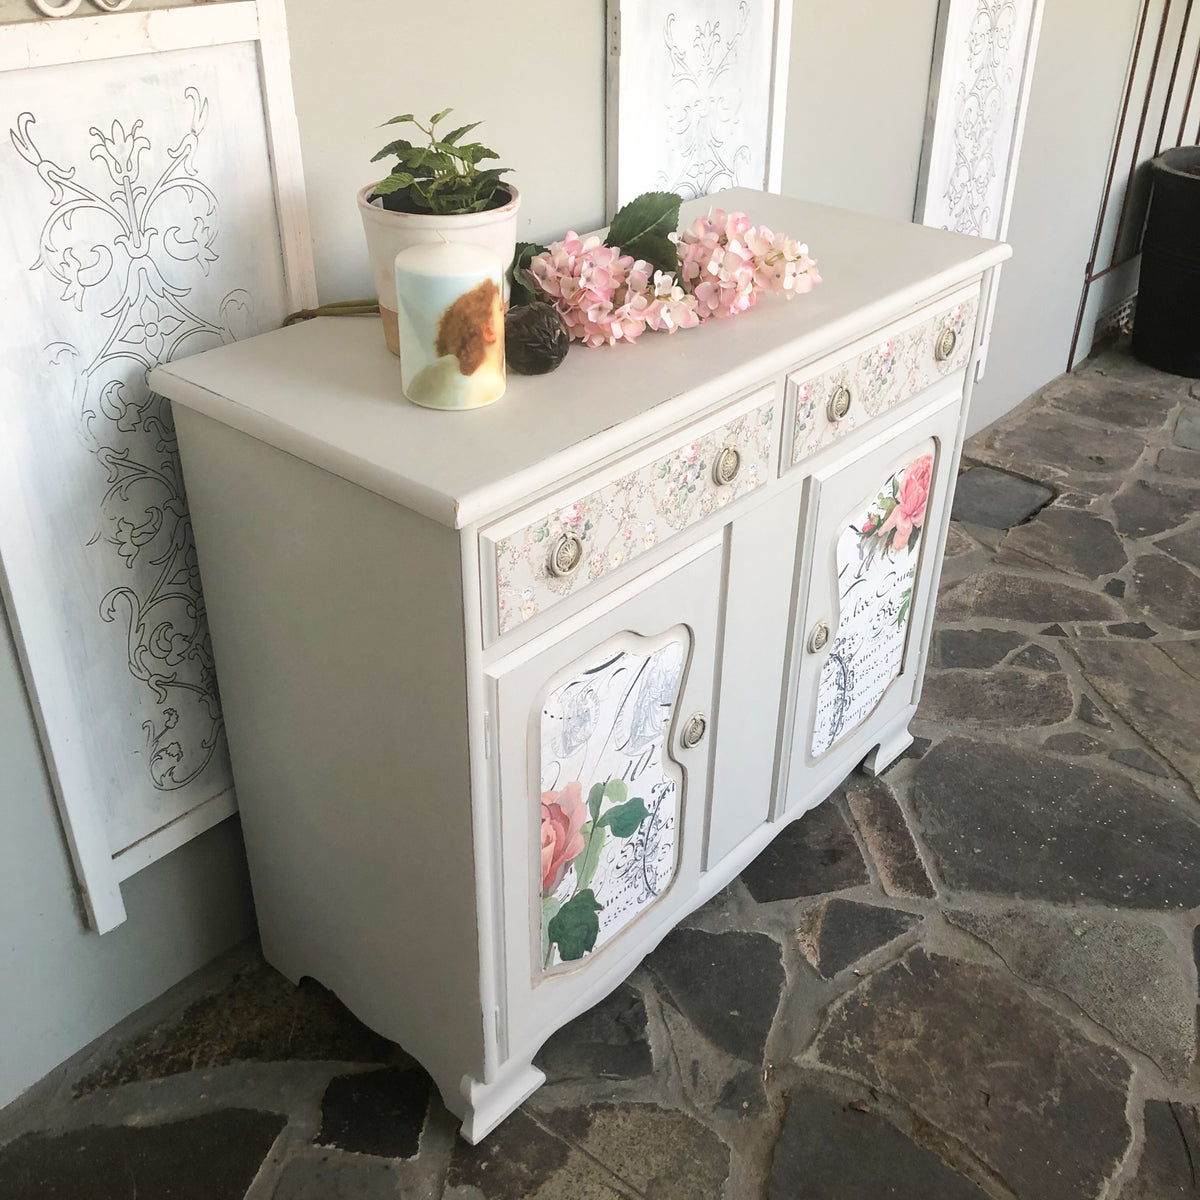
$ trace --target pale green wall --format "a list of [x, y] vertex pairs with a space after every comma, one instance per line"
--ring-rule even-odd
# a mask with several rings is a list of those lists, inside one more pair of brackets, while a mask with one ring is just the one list
[[451, 105], [456, 119], [486, 122], [475, 134], [500, 155], [522, 195], [519, 239], [540, 240], [561, 236], [568, 226], [582, 231], [604, 224], [604, 0], [524, 0], [509, 4], [443, 0], [434, 5], [382, 0], [287, 0], [296, 97], [321, 298], [325, 301], [372, 294], [355, 192], [380, 174], [369, 158], [394, 135], [377, 127], [398, 113], [430, 114]]
[[1008, 237], [1015, 253], [1004, 267], [987, 371], [976, 390], [971, 417], [971, 432], [991, 423], [1066, 368], [1132, 45], [1139, 0], [1047, 0]]
[[837, 0], [795, 0], [782, 189], [786, 194], [905, 221], [912, 218], [923, 136], [938, 0]]
[[0, 1108], [58, 1064], [133, 1011], [253, 932], [253, 913], [238, 822], [229, 820], [129, 880], [122, 889], [129, 916], [125, 924], [101, 938], [85, 929], [76, 909], [73, 877], [3, 605], [0, 602]]

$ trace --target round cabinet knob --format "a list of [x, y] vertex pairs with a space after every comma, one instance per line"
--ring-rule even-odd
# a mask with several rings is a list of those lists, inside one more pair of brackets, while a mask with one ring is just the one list
[[564, 532], [554, 545], [549, 562], [549, 571], [552, 576], [563, 578], [571, 575], [583, 561], [584, 549], [582, 538], [571, 532]]
[[702, 741], [707, 731], [707, 718], [705, 714], [698, 712], [691, 715], [684, 724], [680, 736], [681, 745], [686, 749], [692, 749]]
[[807, 645], [810, 653], [817, 653], [821, 651], [828, 645], [831, 631], [828, 623], [824, 620], [820, 620], [814, 626], [810, 632]]
[[958, 336], [954, 329], [947, 327], [942, 330], [936, 341], [934, 349], [934, 354], [936, 362], [943, 362], [949, 359], [954, 353], [957, 344]]
[[838, 386], [834, 391], [828, 403], [828, 416], [831, 421], [840, 421], [849, 413], [853, 399], [850, 389], [844, 384]]
[[741, 462], [741, 454], [735, 446], [726, 446], [717, 455], [713, 468], [713, 480], [719, 486], [725, 486], [731, 484], [736, 478], [740, 470]]

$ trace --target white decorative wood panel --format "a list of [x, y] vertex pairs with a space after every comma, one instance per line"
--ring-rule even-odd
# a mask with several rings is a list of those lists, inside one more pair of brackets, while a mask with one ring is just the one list
[[762, 3], [750, 0], [609, 0], [608, 135], [608, 215], [639, 193], [651, 190], [676, 191], [687, 199], [737, 185], [779, 190], [787, 66], [790, 49], [791, 0]]
[[[1044, 0], [941, 0], [915, 218], [920, 223], [992, 239], [1004, 239], [1014, 190], [1030, 84], [1034, 68]], [[978, 377], [982, 376], [995, 302], [995, 279], [984, 318]]]
[[[145, 375], [156, 364], [277, 326], [296, 295], [310, 294], [311, 268], [302, 258], [286, 271], [264, 98], [264, 67], [257, 42], [204, 38], [201, 46], [0, 72], [0, 172], [5, 180], [6, 218], [0, 234], [0, 273], [8, 333], [0, 365], [0, 504], [7, 516], [0, 533], [5, 586], [68, 836], [93, 922], [101, 932], [125, 919], [117, 882], [233, 811], [235, 806], [205, 612], [169, 403], [149, 389]], [[116, 51], [138, 46], [137, 13], [75, 21]], [[0, 43], [29, 38], [27, 25], [0, 27]], [[68, 35], [72, 22], [51, 22], [55, 35]], [[212, 27], [233, 30], [226, 15]]]

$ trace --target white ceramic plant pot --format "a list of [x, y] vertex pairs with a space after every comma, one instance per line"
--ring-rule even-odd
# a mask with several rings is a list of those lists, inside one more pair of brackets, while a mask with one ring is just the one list
[[[448, 215], [393, 212], [367, 200], [375, 186], [373, 182], [359, 191], [357, 199], [366, 237], [373, 278], [380, 305], [386, 343], [391, 353], [399, 355], [396, 294], [394, 264], [397, 253], [414, 245], [448, 242], [481, 246], [495, 255], [505, 264], [505, 274], [514, 254], [517, 238], [517, 217], [520, 200], [518, 189], [508, 184], [503, 184], [511, 194], [510, 202], [501, 207], [478, 213]], [[507, 279], [504, 296], [507, 301]]]

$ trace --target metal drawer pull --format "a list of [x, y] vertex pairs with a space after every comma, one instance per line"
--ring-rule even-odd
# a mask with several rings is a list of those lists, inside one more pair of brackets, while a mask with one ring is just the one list
[[958, 336], [954, 329], [947, 327], [942, 330], [937, 339], [934, 348], [934, 357], [937, 362], [943, 362], [951, 358], [956, 348]]
[[680, 741], [683, 748], [691, 749], [697, 746], [703, 739], [707, 731], [707, 716], [700, 712], [696, 712], [687, 719], [680, 734]]
[[713, 468], [713, 479], [717, 486], [725, 486], [731, 484], [736, 478], [740, 470], [741, 462], [741, 454], [735, 446], [726, 446], [717, 455]]
[[808, 640], [808, 650], [812, 653], [819, 653], [827, 646], [830, 636], [830, 628], [826, 620], [819, 620], [811, 630]]
[[579, 536], [571, 532], [564, 532], [554, 546], [549, 561], [548, 568], [551, 575], [558, 578], [564, 578], [572, 574], [582, 562], [584, 553], [583, 541]]
[[829, 401], [827, 410], [829, 419], [836, 422], [842, 420], [849, 413], [853, 399], [850, 389], [844, 384], [838, 386], [834, 391]]

